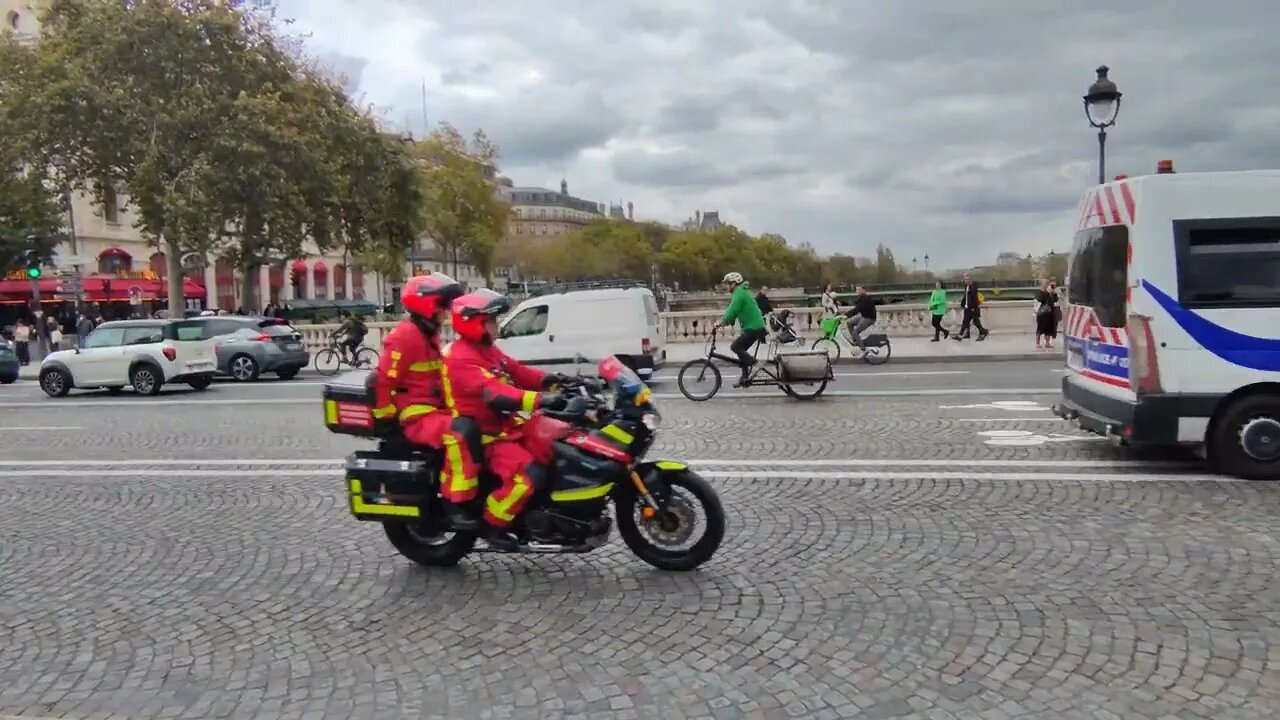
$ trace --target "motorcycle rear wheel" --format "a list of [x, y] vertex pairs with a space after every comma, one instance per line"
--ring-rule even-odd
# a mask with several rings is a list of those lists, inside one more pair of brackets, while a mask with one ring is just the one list
[[455, 567], [473, 548], [477, 537], [470, 533], [449, 533], [435, 536], [429, 535], [421, 525], [403, 521], [384, 521], [382, 525], [387, 538], [401, 555], [418, 564], [428, 567]]
[[[617, 524], [619, 533], [630, 550], [643, 561], [659, 569], [669, 571], [687, 571], [695, 569], [710, 559], [719, 548], [725, 534], [725, 517], [722, 505], [717, 493], [705, 480], [692, 471], [686, 470], [663, 474], [663, 481], [672, 488], [683, 488], [700, 504], [706, 523], [706, 527], [701, 537], [687, 550], [669, 550], [653, 544], [637, 522], [636, 514], [644, 502], [639, 495], [632, 493], [629, 501], [619, 498], [616, 509]], [[660, 518], [644, 522], [661, 522]]]

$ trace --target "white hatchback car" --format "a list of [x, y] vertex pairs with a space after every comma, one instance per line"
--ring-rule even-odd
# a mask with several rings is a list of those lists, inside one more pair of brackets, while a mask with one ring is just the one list
[[204, 324], [183, 320], [129, 320], [103, 323], [86, 337], [79, 348], [53, 352], [42, 361], [39, 379], [41, 387], [50, 397], [63, 397], [73, 388], [104, 388], [115, 393], [130, 385], [138, 394], [156, 395], [164, 384], [185, 383], [197, 390], [204, 390], [212, 383], [216, 370], [216, 350], [213, 341], [206, 338]]

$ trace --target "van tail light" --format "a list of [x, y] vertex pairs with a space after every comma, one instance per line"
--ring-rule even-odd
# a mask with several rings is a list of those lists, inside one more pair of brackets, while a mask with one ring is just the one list
[[647, 355], [651, 353], [652, 347], [651, 342], [649, 338], [642, 338], [642, 354]]
[[170, 361], [176, 361], [176, 349], [172, 347], [164, 347], [162, 350], [162, 354]]
[[254, 341], [261, 342], [267, 342], [271, 341], [272, 337], [266, 334], [261, 334], [251, 339]]
[[1158, 393], [1162, 391], [1160, 379], [1156, 347], [1150, 323], [1151, 319], [1146, 316], [1132, 314], [1128, 316], [1127, 331], [1129, 338], [1129, 367], [1130, 389], [1137, 394]]

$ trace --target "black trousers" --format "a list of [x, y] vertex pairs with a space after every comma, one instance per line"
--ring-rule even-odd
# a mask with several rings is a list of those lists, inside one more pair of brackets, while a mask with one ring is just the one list
[[935, 334], [934, 339], [939, 339], [940, 336], [949, 335], [949, 331], [942, 326], [943, 315], [934, 314], [931, 317], [932, 326]]
[[964, 308], [962, 323], [958, 336], [963, 337], [969, 336], [971, 323], [977, 329], [980, 335], [985, 335], [987, 332], [981, 322], [980, 318], [981, 312], [981, 308]]
[[737, 356], [744, 370], [751, 365], [754, 359], [749, 351], [756, 343], [764, 341], [767, 337], [767, 331], [762, 329], [744, 331], [738, 338], [733, 341], [730, 348]]

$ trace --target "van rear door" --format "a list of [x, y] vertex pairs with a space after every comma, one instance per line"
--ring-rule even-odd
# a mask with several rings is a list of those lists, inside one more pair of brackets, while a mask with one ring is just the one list
[[665, 328], [654, 297], [651, 293], [642, 293], [645, 319], [645, 337], [648, 341], [646, 349], [642, 340], [642, 351], [646, 351], [654, 360], [655, 364], [661, 363], [666, 343]]
[[1129, 284], [1128, 271], [1130, 252], [1129, 229], [1127, 225], [1109, 225], [1081, 230], [1075, 237], [1069, 272], [1067, 306], [1063, 321], [1067, 370], [1080, 381], [1113, 396], [1131, 396], [1129, 373], [1129, 343], [1126, 327]]

